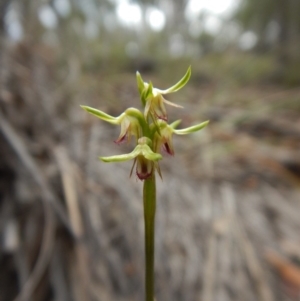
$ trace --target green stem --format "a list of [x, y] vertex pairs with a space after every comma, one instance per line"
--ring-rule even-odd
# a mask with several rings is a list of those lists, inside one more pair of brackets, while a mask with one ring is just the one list
[[147, 301], [154, 301], [154, 251], [155, 221], [156, 199], [156, 190], [155, 175], [154, 171], [152, 176], [144, 181], [143, 195], [144, 207], [144, 212], [145, 234], [145, 264], [146, 268], [145, 273], [145, 290], [146, 294], [145, 299]]

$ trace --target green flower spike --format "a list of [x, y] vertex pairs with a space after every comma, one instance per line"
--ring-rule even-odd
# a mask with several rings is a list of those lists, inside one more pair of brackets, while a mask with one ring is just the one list
[[154, 149], [157, 151], [162, 148], [168, 154], [173, 156], [174, 154], [173, 139], [172, 140], [173, 133], [177, 134], [178, 135], [183, 135], [192, 133], [200, 130], [207, 126], [208, 122], [210, 121], [206, 121], [199, 124], [184, 129], [176, 130], [176, 128], [182, 120], [178, 120], [169, 125], [164, 121], [160, 120], [162, 121], [159, 121], [158, 125], [160, 129], [160, 133], [156, 132], [155, 134], [154, 141]]
[[149, 84], [144, 82], [139, 72], [136, 73], [138, 87], [141, 98], [142, 103], [145, 107], [144, 114], [146, 121], [149, 114], [153, 121], [154, 120], [159, 119], [167, 121], [167, 113], [165, 108], [164, 103], [175, 107], [182, 108], [182, 106], [177, 105], [165, 99], [163, 95], [171, 93], [176, 92], [185, 86], [189, 79], [191, 75], [191, 67], [189, 67], [186, 73], [182, 79], [177, 83], [173, 86], [165, 90], [161, 90], [153, 87], [151, 81]]
[[136, 164], [136, 174], [140, 180], [144, 180], [150, 177], [154, 171], [156, 169], [161, 177], [160, 169], [157, 161], [163, 158], [162, 157], [161, 154], [155, 153], [152, 151], [149, 145], [151, 145], [151, 141], [148, 137], [143, 137], [138, 140], [138, 144], [132, 152], [128, 154], [119, 155], [107, 157], [100, 157], [101, 160], [105, 162], [121, 162], [130, 160], [135, 159], [131, 170], [130, 177], [134, 167]]
[[140, 111], [134, 108], [130, 108], [125, 110], [120, 116], [116, 117], [111, 116], [99, 110], [86, 106], [80, 106], [85, 110], [95, 116], [99, 118], [112, 124], [119, 125], [121, 126], [121, 131], [119, 136], [115, 143], [119, 144], [126, 141], [129, 143], [131, 136], [135, 136], [138, 140], [142, 135], [142, 128], [145, 123], [144, 117]]
[[136, 137], [136, 145], [133, 151], [127, 154], [99, 158], [105, 162], [118, 162], [134, 160], [131, 170], [130, 177], [135, 167], [137, 177], [144, 182], [143, 187], [144, 220], [145, 238], [145, 301], [151, 301], [155, 300], [154, 296], [155, 286], [154, 260], [155, 258], [155, 223], [156, 201], [156, 170], [162, 179], [158, 160], [162, 160], [161, 149], [170, 155], [174, 155], [173, 138], [173, 134], [182, 135], [189, 134], [200, 130], [208, 124], [208, 121], [183, 129], [176, 129], [181, 121], [178, 120], [170, 124], [167, 123], [167, 113], [165, 108], [165, 104], [180, 107], [166, 100], [163, 96], [180, 90], [188, 81], [191, 75], [191, 67], [189, 67], [185, 75], [178, 83], [166, 90], [161, 90], [153, 87], [151, 82], [147, 83], [143, 81], [141, 76], [137, 71], [137, 83], [141, 101], [144, 109], [144, 113], [134, 108], [130, 108], [124, 111], [120, 116], [116, 117], [111, 116], [99, 110], [85, 106], [81, 106], [84, 110], [109, 123], [121, 126], [121, 132], [118, 138], [115, 142], [119, 143], [130, 140], [131, 135]]

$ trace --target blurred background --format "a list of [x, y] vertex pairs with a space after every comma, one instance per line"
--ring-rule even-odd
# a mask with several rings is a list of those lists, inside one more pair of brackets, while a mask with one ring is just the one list
[[155, 87], [165, 89], [177, 82], [191, 64], [193, 73], [190, 82], [179, 93], [168, 95], [167, 99], [185, 107], [181, 109], [168, 108], [170, 122], [182, 118], [182, 128], [210, 119], [208, 128], [192, 135], [174, 137], [175, 157], [165, 157], [161, 165], [163, 180], [157, 179], [158, 198], [156, 227], [156, 296], [158, 301], [300, 300], [300, 7], [299, 0], [55, 0], [0, 0], [0, 301], [79, 301], [143, 300], [144, 261], [142, 183], [135, 176], [129, 177], [132, 162], [120, 164], [108, 164], [98, 161], [97, 157], [129, 152], [134, 145], [117, 146], [112, 142], [119, 136], [119, 128], [105, 123], [81, 110], [79, 104], [90, 105], [117, 117], [129, 106], [141, 108], [134, 74], [138, 69], [146, 81], [151, 80]]

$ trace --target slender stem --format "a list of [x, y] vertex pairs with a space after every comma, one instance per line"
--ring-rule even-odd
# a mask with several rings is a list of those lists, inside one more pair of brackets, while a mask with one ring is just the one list
[[156, 199], [156, 190], [155, 175], [154, 171], [152, 176], [144, 181], [143, 195], [144, 207], [144, 212], [145, 234], [145, 264], [146, 268], [145, 273], [145, 290], [146, 294], [145, 299], [147, 301], [154, 301], [154, 250], [155, 242], [154, 244], [155, 228], [155, 221]]

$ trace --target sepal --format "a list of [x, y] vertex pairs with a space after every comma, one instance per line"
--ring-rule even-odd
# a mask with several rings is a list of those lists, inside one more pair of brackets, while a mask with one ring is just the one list
[[173, 130], [174, 133], [178, 135], [183, 135], [188, 134], [199, 131], [200, 130], [204, 128], [208, 125], [209, 121], [206, 121], [201, 123], [197, 125], [196, 125], [183, 129], [178, 130], [174, 129]]
[[137, 83], [139, 94], [141, 95], [145, 87], [145, 85], [140, 73], [137, 70], [136, 75]]
[[156, 89], [159, 93], [163, 94], [167, 94], [171, 93], [176, 92], [185, 86], [189, 80], [191, 75], [191, 67], [190, 65], [186, 73], [181, 80], [179, 80], [176, 84], [169, 88], [165, 90]]
[[114, 117], [97, 109], [87, 106], [81, 105], [81, 108], [88, 112], [89, 113], [99, 118], [112, 124], [119, 124], [119, 120], [121, 116], [117, 117]]

